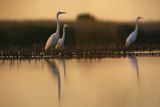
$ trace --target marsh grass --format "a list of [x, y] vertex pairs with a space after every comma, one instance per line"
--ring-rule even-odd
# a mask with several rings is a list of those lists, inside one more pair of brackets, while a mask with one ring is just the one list
[[[127, 38], [130, 33], [134, 30], [135, 24], [134, 22], [126, 23], [111, 22], [93, 21], [83, 20], [81, 21], [69, 21], [61, 22], [61, 30], [63, 26], [65, 22], [66, 23], [71, 26], [67, 29], [67, 34], [65, 42], [66, 47], [67, 46], [89, 46], [93, 46], [116, 45], [120, 45], [124, 46], [126, 38]], [[53, 21], [23, 21], [19, 22], [13, 21], [1, 21], [0, 24], [0, 38], [1, 36], [0, 43], [0, 49], [5, 48], [16, 47], [32, 47], [36, 45], [36, 46], [40, 48], [44, 47], [44, 45], [49, 36], [56, 30], [56, 23]], [[140, 23], [140, 27], [139, 34], [137, 40], [135, 44], [138, 45], [159, 45], [160, 43], [160, 23], [158, 22], [149, 22], [147, 23]], [[61, 36], [62, 34], [62, 29], [61, 31]]]
[[[71, 54], [76, 53], [77, 56], [83, 56], [83, 53], [85, 54], [84, 56], [110, 56], [112, 52], [113, 56], [118, 53], [125, 53], [125, 51], [147, 51], [152, 52], [150, 51], [160, 50], [160, 22], [154, 22], [140, 23], [140, 28], [136, 42], [129, 48], [125, 48], [125, 41], [129, 34], [133, 31], [135, 26], [135, 22], [126, 23], [118, 22], [109, 22], [86, 20], [82, 20], [78, 21], [65, 21], [61, 22], [61, 30], [65, 22], [70, 26], [67, 30], [66, 38], [65, 43], [65, 49], [61, 50], [57, 50], [44, 52], [44, 47], [45, 43], [50, 35], [56, 30], [56, 22], [54, 21], [17, 21], [0, 21], [0, 48], [1, 56], [23, 56], [27, 57], [36, 56], [36, 54], [40, 56], [50, 55], [54, 56], [54, 57], [60, 53], [69, 57], [74, 56]], [[62, 29], [61, 34], [62, 36]]]

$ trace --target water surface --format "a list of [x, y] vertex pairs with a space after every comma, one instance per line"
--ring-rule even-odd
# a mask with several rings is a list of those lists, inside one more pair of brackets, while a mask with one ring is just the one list
[[160, 107], [160, 87], [159, 83], [160, 79], [160, 57], [138, 57], [130, 56], [132, 57], [120, 58], [116, 58], [92, 59], [79, 59], [81, 60], [73, 59], [68, 60], [60, 59], [38, 60], [0, 60], [0, 107]]

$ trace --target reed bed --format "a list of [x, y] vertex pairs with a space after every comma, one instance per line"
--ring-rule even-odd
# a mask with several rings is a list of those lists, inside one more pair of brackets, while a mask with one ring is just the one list
[[120, 57], [124, 57], [133, 55], [138, 56], [160, 56], [160, 48], [150, 47], [141, 46], [137, 47], [134, 46], [134, 47], [127, 48], [123, 47], [106, 47], [108, 48], [100, 47], [85, 48], [75, 47], [69, 48], [69, 47], [62, 49], [55, 49], [44, 51], [43, 49], [41, 50], [25, 49], [10, 49], [0, 50], [0, 59], [34, 59], [51, 58], [70, 58], [68, 59], [75, 58], [79, 59], [82, 58], [103, 58], [108, 57], [113, 58]]

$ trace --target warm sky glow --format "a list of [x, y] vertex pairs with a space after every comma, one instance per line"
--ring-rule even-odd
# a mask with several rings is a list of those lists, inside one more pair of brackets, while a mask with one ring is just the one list
[[160, 8], [160, 0], [0, 0], [0, 8], [1, 6], [0, 13], [0, 20], [22, 20], [31, 19], [35, 20], [40, 19], [54, 19], [55, 17], [56, 10], [61, 10], [69, 12], [64, 16], [61, 17], [61, 19], [70, 20], [75, 19], [78, 14], [81, 13], [87, 12], [92, 14], [96, 17], [101, 20], [107, 20], [124, 21], [128, 21], [133, 20], [138, 16], [142, 16], [147, 20], [151, 20], [155, 21], [160, 20], [160, 16], [159, 12]]

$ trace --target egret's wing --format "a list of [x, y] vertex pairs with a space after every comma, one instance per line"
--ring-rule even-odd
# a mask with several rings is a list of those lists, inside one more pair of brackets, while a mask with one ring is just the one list
[[56, 45], [56, 48], [62, 48], [63, 43], [62, 45], [62, 39], [59, 39]]
[[45, 46], [45, 50], [46, 50], [50, 47], [52, 42], [52, 38], [50, 36], [47, 41]]
[[131, 33], [128, 37], [126, 41], [126, 46], [128, 46], [134, 42], [136, 38], [136, 35], [135, 31]]
[[137, 35], [137, 33], [135, 32], [133, 32], [131, 38], [132, 43], [135, 42]]
[[51, 46], [52, 45], [54, 47], [55, 47], [57, 43], [59, 38], [54, 34], [52, 38]]
[[60, 48], [59, 39], [55, 47], [56, 49]]
[[57, 42], [56, 34], [55, 33], [51, 35], [48, 39], [45, 46], [45, 50], [46, 50], [52, 46], [55, 46]]
[[58, 43], [55, 47], [56, 49], [60, 49], [58, 48], [60, 47]]

